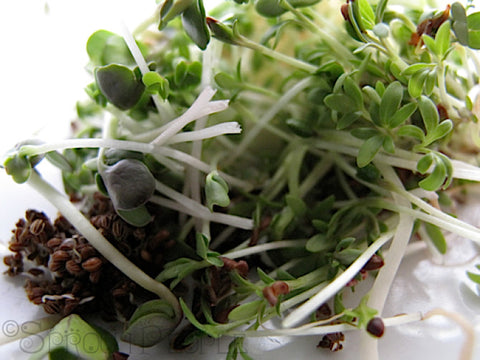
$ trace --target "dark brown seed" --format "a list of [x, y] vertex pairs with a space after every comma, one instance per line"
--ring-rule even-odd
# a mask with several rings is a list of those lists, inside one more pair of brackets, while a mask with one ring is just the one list
[[54, 261], [63, 262], [61, 261], [66, 261], [71, 258], [70, 257], [70, 256], [66, 251], [62, 250], [57, 250], [52, 254], [51, 259]]
[[282, 281], [276, 281], [271, 285], [274, 295], [276, 296], [288, 294], [290, 292], [289, 287], [289, 286], [286, 282]]
[[51, 249], [54, 250], [62, 243], [62, 239], [57, 237], [53, 238], [51, 238], [51, 239], [47, 241], [46, 246]]
[[152, 262], [152, 256], [150, 252], [145, 249], [142, 249], [140, 253], [140, 257], [145, 261], [148, 262]]
[[385, 328], [383, 320], [379, 317], [373, 317], [368, 323], [366, 328], [369, 333], [374, 336], [378, 338], [382, 336], [384, 334]]
[[45, 293], [44, 289], [40, 287], [34, 287], [32, 288], [27, 290], [27, 294], [29, 298], [30, 299], [41, 298]]
[[65, 267], [68, 272], [73, 275], [78, 275], [82, 273], [82, 268], [76, 261], [72, 260], [68, 260], [65, 264]]
[[99, 282], [101, 278], [102, 272], [100, 271], [94, 271], [96, 272], [91, 272], [89, 275], [89, 279], [91, 283], [95, 284], [99, 283]]
[[112, 359], [115, 360], [127, 360], [129, 356], [128, 354], [122, 353], [117, 351], [117, 352], [112, 353]]
[[49, 314], [57, 314], [61, 312], [62, 310], [62, 306], [58, 301], [54, 301], [48, 300], [43, 304], [44, 311]]
[[44, 274], [44, 271], [42, 269], [36, 268], [32, 268], [27, 272], [34, 276], [39, 276]]
[[363, 269], [367, 271], [371, 271], [376, 270], [380, 268], [384, 265], [384, 261], [382, 257], [376, 254], [374, 254], [364, 266]]
[[97, 255], [97, 252], [94, 247], [88, 244], [85, 244], [84, 246], [77, 248], [78, 253], [79, 252], [82, 259], [87, 259], [96, 255]]
[[79, 304], [79, 300], [77, 299], [66, 299], [65, 301], [65, 305], [63, 309], [63, 315], [66, 316], [70, 314], [77, 308]]
[[111, 225], [112, 221], [112, 220], [111, 216], [107, 215], [99, 215], [92, 217], [90, 220], [92, 224], [93, 225], [97, 228], [109, 229]]
[[59, 271], [64, 268], [64, 262], [62, 261], [56, 261], [51, 258], [50, 259], [48, 263], [48, 267], [52, 272], [56, 272]]
[[97, 257], [91, 257], [83, 262], [82, 264], [82, 268], [87, 271], [90, 272], [95, 272], [99, 270], [102, 266], [103, 263], [101, 259]]
[[25, 249], [25, 245], [19, 242], [13, 242], [9, 244], [9, 250], [13, 252], [17, 252], [17, 253]]
[[338, 351], [343, 349], [343, 346], [340, 342], [345, 340], [345, 335], [341, 332], [334, 332], [336, 333], [331, 333], [324, 335], [322, 339], [316, 347], [328, 349], [334, 352]]
[[141, 241], [145, 239], [146, 235], [145, 229], [141, 228], [137, 228], [133, 231], [133, 235], [137, 241]]
[[329, 305], [326, 303], [324, 303], [324, 304], [320, 306], [316, 312], [316, 320], [324, 320], [329, 318], [332, 316], [332, 312]]
[[44, 220], [42, 219], [36, 219], [30, 224], [29, 229], [30, 233], [34, 235], [40, 235], [44, 230], [46, 225]]
[[65, 251], [69, 251], [73, 249], [77, 244], [76, 240], [72, 238], [67, 238], [63, 240], [59, 247], [59, 250]]
[[264, 297], [269, 303], [271, 306], [275, 306], [277, 304], [278, 300], [277, 295], [276, 297], [271, 286], [266, 286], [262, 291], [262, 293]]

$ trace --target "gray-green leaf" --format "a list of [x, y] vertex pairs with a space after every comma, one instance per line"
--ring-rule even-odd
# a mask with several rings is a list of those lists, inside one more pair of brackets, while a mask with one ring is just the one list
[[182, 15], [182, 21], [184, 29], [187, 34], [192, 40], [200, 49], [205, 50], [210, 40], [210, 33], [206, 22], [206, 18], [204, 6], [202, 0], [194, 0], [192, 4], [187, 8], [185, 10]]
[[229, 205], [230, 201], [228, 194], [229, 189], [227, 184], [223, 178], [219, 175], [217, 171], [213, 171], [208, 174], [206, 178], [205, 191], [207, 206], [213, 212], [213, 206], [218, 205], [224, 207]]

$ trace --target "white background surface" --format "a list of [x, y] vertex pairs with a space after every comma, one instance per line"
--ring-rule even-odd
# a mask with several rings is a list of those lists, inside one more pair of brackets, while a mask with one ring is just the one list
[[[87, 61], [85, 49], [86, 40], [92, 32], [101, 28], [117, 32], [122, 18], [131, 29], [155, 9], [155, 0], [116, 1], [88, 0], [79, 1], [61, 0], [40, 1], [36, 0], [0, 2], [0, 34], [1, 44], [0, 67], [0, 152], [4, 152], [19, 140], [30, 137], [37, 132], [44, 139], [67, 134], [69, 121], [73, 118], [75, 101], [83, 96], [83, 87], [90, 81], [83, 68]], [[437, 265], [431, 262], [427, 253], [423, 250], [407, 258], [403, 264], [388, 301], [385, 315], [390, 316], [399, 313], [431, 310], [437, 306], [461, 313], [475, 324], [477, 336], [480, 340], [480, 301], [478, 289], [465, 278], [465, 270], [474, 270], [474, 264], [479, 263], [478, 248], [467, 241], [458, 238], [451, 246], [450, 254], [443, 260], [449, 265]], [[449, 320], [435, 318], [425, 322], [389, 329], [380, 341], [381, 359], [429, 359], [446, 360], [457, 359], [463, 339], [461, 330]], [[348, 335], [344, 351], [333, 354], [315, 349], [320, 337], [266, 339], [248, 342], [246, 346], [249, 354], [257, 359], [361, 359], [357, 349], [356, 335]], [[55, 215], [55, 209], [25, 186], [15, 184], [0, 170], [0, 254], [5, 254], [10, 232], [18, 218], [22, 217], [28, 206]], [[23, 290], [17, 282], [0, 276], [0, 330], [4, 334], [25, 322], [43, 317], [44, 313], [27, 301]], [[166, 354], [167, 359], [184, 359], [188, 358], [221, 359], [225, 357], [228, 341], [217, 343], [206, 341], [185, 354], [173, 354], [164, 343], [154, 349], [122, 348], [131, 353], [130, 359], [144, 359], [157, 358], [159, 352]], [[19, 342], [0, 347], [0, 359], [19, 359], [27, 357]], [[472, 223], [480, 224], [477, 211], [470, 213]], [[480, 358], [480, 347], [477, 341], [476, 359]], [[28, 344], [23, 342], [24, 350]]]

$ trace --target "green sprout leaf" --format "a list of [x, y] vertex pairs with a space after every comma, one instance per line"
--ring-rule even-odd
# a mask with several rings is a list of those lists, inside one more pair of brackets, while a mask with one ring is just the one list
[[70, 172], [74, 170], [72, 166], [66, 157], [57, 151], [50, 151], [45, 154], [45, 157], [48, 161], [61, 170], [65, 172]]
[[111, 358], [113, 352], [118, 351], [118, 345], [115, 338], [105, 330], [91, 325], [86, 322], [78, 315], [73, 314], [64, 318], [53, 328], [42, 342], [41, 346], [30, 358], [30, 360], [39, 360], [44, 359], [48, 354], [50, 359], [81, 359], [86, 358], [94, 360], [107, 360]]
[[411, 97], [416, 98], [420, 97], [422, 95], [425, 83], [426, 80], [429, 73], [429, 69], [423, 69], [418, 71], [411, 76], [408, 81], [408, 91]]
[[361, 146], [357, 158], [357, 166], [361, 168], [369, 164], [374, 158], [377, 153], [383, 145], [384, 141], [384, 135], [375, 135], [366, 140]]
[[439, 116], [438, 111], [433, 101], [429, 98], [425, 96], [421, 96], [421, 97], [418, 101], [419, 108], [423, 121], [427, 134], [434, 131], [437, 126], [439, 122]]
[[112, 64], [102, 67], [96, 69], [95, 74], [96, 81], [99, 89], [108, 101], [120, 109], [125, 110], [129, 109], [135, 106], [142, 96], [145, 88], [144, 84], [136, 78], [134, 72], [127, 67], [122, 65]]
[[372, 308], [368, 307], [367, 303], [368, 301], [368, 294], [361, 299], [361, 300], [358, 306], [351, 310], [347, 310], [349, 309], [344, 310], [345, 315], [349, 316], [356, 319], [358, 328], [365, 328], [370, 320], [376, 315], [378, 311]]
[[415, 103], [408, 103], [400, 108], [399, 110], [395, 112], [391, 118], [387, 121], [388, 123], [388, 127], [392, 129], [404, 124], [416, 110], [417, 108], [417, 104]]
[[196, 236], [196, 251], [200, 258], [205, 259], [207, 256], [209, 244], [209, 238], [203, 234], [201, 233], [197, 233]]
[[205, 50], [210, 40], [210, 33], [207, 25], [206, 20], [204, 5], [202, 0], [194, 0], [192, 4], [183, 11], [182, 16], [182, 21], [184, 29], [187, 34], [192, 40], [200, 49]]
[[132, 209], [116, 209], [117, 214], [124, 220], [131, 225], [138, 227], [142, 227], [147, 225], [153, 220], [153, 216], [150, 213], [145, 205], [141, 205], [137, 207]]
[[26, 182], [29, 178], [32, 170], [32, 166], [28, 158], [24, 156], [19, 156], [18, 154], [9, 157], [5, 160], [3, 165], [5, 169], [7, 174], [11, 176], [15, 182], [20, 184]]
[[[276, 17], [281, 15], [287, 11], [287, 8], [283, 5], [281, 0], [258, 0], [255, 4], [255, 8], [258, 13], [263, 16], [268, 17]], [[322, 0], [288, 0], [288, 2], [293, 8], [310, 6], [316, 4]]]
[[123, 38], [117, 34], [104, 30], [98, 30], [89, 37], [86, 48], [91, 62], [96, 66], [104, 66], [113, 63], [128, 65], [134, 64], [135, 62]]
[[172, 333], [178, 323], [175, 312], [171, 305], [164, 300], [158, 299], [149, 301], [139, 306], [128, 322], [126, 330], [122, 333], [122, 340], [135, 345], [143, 347], [150, 347], [158, 343]]
[[452, 28], [460, 44], [466, 46], [468, 45], [468, 41], [469, 35], [466, 11], [462, 4], [458, 2], [454, 2], [451, 7], [451, 13], [453, 22], [452, 23]]
[[436, 191], [444, 185], [447, 174], [447, 168], [443, 162], [437, 162], [431, 174], [424, 179], [419, 182], [420, 187], [426, 190], [431, 191]]
[[437, 55], [441, 58], [442, 58], [446, 55], [448, 50], [450, 46], [450, 32], [451, 28], [450, 23], [449, 21], [445, 21], [440, 27], [437, 31], [435, 38], [436, 46], [438, 53]]
[[[468, 271], [467, 272], [467, 276], [474, 282], [478, 284], [480, 284], [480, 274], [475, 273]], [[479, 271], [480, 269], [480, 265], [477, 265], [476, 267]]]
[[213, 171], [207, 175], [206, 180], [205, 187], [205, 191], [207, 206], [212, 212], [214, 205], [225, 207], [230, 204], [230, 199], [228, 195], [229, 188], [228, 185], [223, 178], [219, 175], [217, 171]]
[[232, 28], [215, 19], [211, 17], [206, 18], [207, 25], [211, 32], [212, 36], [221, 41], [226, 43], [235, 45], [239, 43], [238, 37], [235, 33]]
[[161, 30], [173, 19], [181, 14], [192, 4], [194, 0], [165, 0], [160, 10], [160, 15], [159, 30]]
[[433, 154], [434, 153], [428, 153], [425, 155], [418, 161], [417, 166], [417, 170], [422, 174], [424, 174], [429, 170], [433, 163], [435, 158]]
[[146, 203], [152, 195], [155, 189], [155, 179], [146, 165], [141, 161], [134, 159], [124, 159], [109, 167], [101, 174], [104, 183], [115, 209], [126, 210], [133, 210]]
[[233, 321], [242, 320], [255, 317], [258, 313], [259, 309], [265, 304], [264, 300], [255, 300], [242, 304], [232, 310], [228, 315], [228, 320]]
[[429, 223], [425, 223], [424, 225], [427, 233], [432, 243], [435, 247], [441, 254], [445, 254], [447, 250], [447, 243], [441, 229], [434, 225]]
[[395, 81], [390, 84], [386, 88], [381, 100], [380, 105], [379, 111], [380, 119], [381, 124], [387, 125], [391, 120], [397, 111], [400, 105], [403, 98], [403, 87], [399, 81]]
[[169, 85], [168, 80], [163, 77], [158, 73], [154, 71], [150, 71], [142, 76], [142, 82], [146, 87], [146, 91], [153, 93], [157, 93], [164, 99], [168, 98], [169, 90]]

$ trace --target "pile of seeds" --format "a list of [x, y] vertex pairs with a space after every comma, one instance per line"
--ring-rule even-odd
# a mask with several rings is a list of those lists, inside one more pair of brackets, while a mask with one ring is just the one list
[[[26, 277], [25, 287], [28, 298], [35, 304], [42, 306], [47, 313], [65, 316], [71, 313], [89, 313], [99, 311], [105, 319], [113, 320], [119, 317], [129, 318], [135, 309], [134, 299], [152, 297], [146, 293], [103, 258], [87, 240], [73, 228], [71, 224], [61, 215], [53, 223], [44, 213], [33, 210], [26, 210], [25, 218], [18, 220], [8, 247], [14, 253], [4, 258], [4, 262], [8, 267], [6, 273], [11, 276], [22, 275]], [[92, 206], [86, 215], [94, 226], [118, 249], [144, 271], [154, 276], [163, 270], [165, 252], [175, 244], [170, 238], [169, 233], [166, 229], [139, 228], [129, 225], [115, 214], [109, 199], [96, 193]]]

